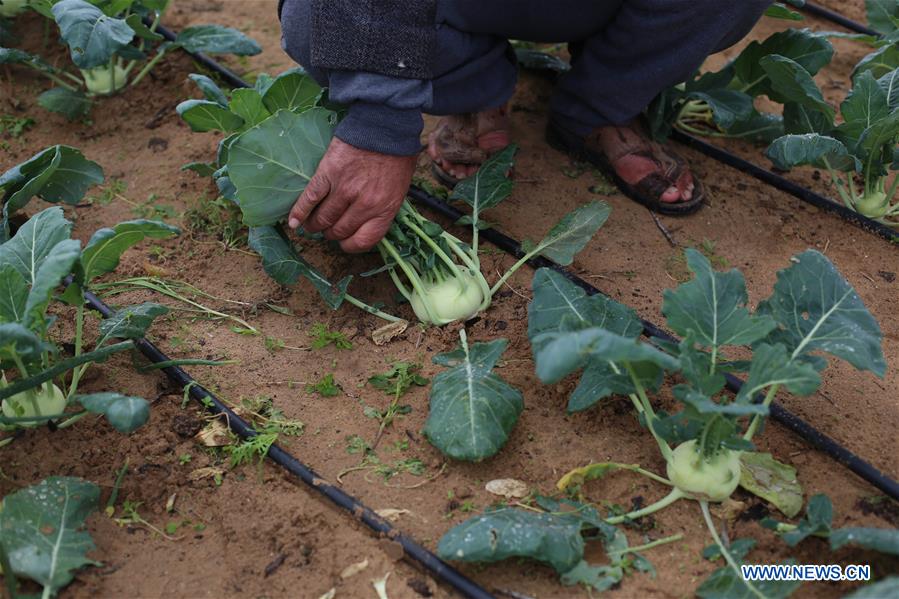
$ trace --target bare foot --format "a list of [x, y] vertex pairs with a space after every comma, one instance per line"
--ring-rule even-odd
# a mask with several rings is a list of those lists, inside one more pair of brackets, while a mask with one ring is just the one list
[[489, 156], [510, 145], [509, 125], [505, 107], [480, 112], [443, 117], [428, 138], [428, 153], [434, 163], [453, 178], [462, 179], [472, 175]]
[[639, 185], [663, 202], [668, 203], [686, 202], [692, 199], [695, 186], [692, 174], [683, 159], [650, 139], [639, 124], [635, 121], [625, 126], [606, 126], [598, 128], [592, 135], [596, 137], [603, 152], [608, 159], [618, 176], [630, 185]]

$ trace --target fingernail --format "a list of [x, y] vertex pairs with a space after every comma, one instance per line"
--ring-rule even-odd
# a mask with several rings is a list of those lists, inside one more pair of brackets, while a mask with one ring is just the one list
[[300, 223], [297, 218], [291, 217], [288, 222], [289, 228], [294, 229], [296, 229], [300, 224]]

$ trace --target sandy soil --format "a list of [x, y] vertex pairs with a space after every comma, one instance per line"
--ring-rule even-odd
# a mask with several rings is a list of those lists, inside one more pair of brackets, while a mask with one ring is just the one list
[[[95, 368], [86, 390], [117, 389], [153, 400], [151, 423], [128, 438], [117, 434], [102, 422], [88, 420], [63, 431], [30, 430], [0, 452], [4, 463], [0, 491], [5, 494], [54, 473], [82, 476], [109, 488], [126, 457], [131, 465], [122, 492], [154, 526], [181, 521], [173, 541], [97, 514], [89, 522], [103, 566], [82, 571], [64, 596], [317, 597], [336, 586], [338, 597], [374, 597], [371, 581], [390, 571], [389, 597], [447, 596], [450, 592], [405, 563], [386, 544], [269, 464], [228, 469], [221, 456], [200, 447], [190, 436], [202, 423], [202, 414], [159, 376], [136, 374], [128, 357]], [[544, 144], [545, 110], [552, 84], [539, 77], [524, 74], [512, 105], [512, 134], [520, 146], [513, 197], [486, 218], [516, 238], [538, 238], [561, 216], [589, 199], [604, 199], [614, 207], [610, 221], [574, 263], [575, 272], [659, 324], [662, 292], [683, 276], [682, 247], [702, 245], [726, 264], [744, 270], [752, 303], [768, 296], [777, 270], [788, 266], [790, 256], [810, 247], [826, 253], [858, 291], [883, 328], [889, 374], [881, 381], [841, 363], [827, 371], [821, 393], [809, 398], [781, 397], [783, 404], [887, 473], [899, 474], [899, 373], [899, 299], [895, 247], [696, 153], [684, 151], [712, 194], [709, 205], [693, 218], [659, 218], [680, 247], [671, 247], [647, 211], [617, 193], [593, 193], [601, 180], [591, 169], [572, 177], [571, 159]], [[180, 313], [157, 324], [151, 337], [172, 356], [238, 360], [234, 366], [188, 368], [200, 382], [232, 401], [267, 395], [289, 417], [305, 423], [303, 435], [286, 439], [289, 450], [329, 479], [359, 464], [360, 455], [347, 452], [352, 435], [372, 441], [379, 425], [363, 413], [366, 406], [384, 407], [390, 399], [364, 382], [395, 360], [421, 363], [426, 377], [438, 372], [430, 358], [456, 345], [457, 331], [413, 327], [386, 347], [373, 345], [369, 334], [382, 323], [347, 306], [332, 313], [307, 284], [284, 290], [263, 275], [258, 258], [244, 248], [228, 249], [213, 235], [188, 230], [178, 239], [130, 250], [115, 277], [162, 274], [242, 305], [206, 299], [212, 306], [237, 314], [265, 333], [256, 337], [235, 334], [227, 322], [191, 321]], [[567, 415], [564, 409], [573, 379], [549, 388], [537, 382], [525, 331], [531, 272], [522, 269], [481, 319], [467, 327], [475, 341], [506, 337], [511, 342], [498, 373], [525, 393], [525, 410], [506, 447], [497, 457], [480, 464], [447, 463], [420, 433], [427, 414], [427, 390], [415, 388], [403, 399], [413, 410], [388, 429], [377, 451], [385, 463], [418, 458], [425, 466], [420, 477], [405, 472], [385, 481], [372, 472], [355, 471], [342, 477], [344, 488], [375, 509], [403, 509], [396, 526], [432, 548], [447, 529], [497, 500], [483, 489], [490, 479], [515, 477], [542, 493], [551, 493], [561, 473], [592, 461], [632, 462], [657, 471], [664, 466], [650, 437], [641, 431], [625, 401], [612, 400], [586, 413]], [[172, 55], [140, 86], [95, 107], [90, 127], [43, 111], [34, 102], [47, 83], [18, 69], [1, 74], [0, 113], [32, 117], [36, 123], [17, 139], [6, 136], [0, 171], [53, 143], [73, 144], [126, 186], [111, 202], [66, 209], [83, 241], [97, 228], [150, 212], [179, 224], [185, 211], [215, 197], [214, 186], [179, 166], [212, 158], [218, 135], [192, 134], [173, 111], [179, 100], [197, 95], [186, 76], [197, 69], [184, 55]], [[696, 505], [683, 503], [656, 515], [645, 529], [627, 531], [634, 544], [682, 532], [685, 540], [647, 552], [659, 576], [632, 575], [612, 595], [620, 597], [686, 597], [715, 568], [699, 556], [709, 540]], [[824, 491], [834, 500], [837, 525], [899, 526], [899, 509], [891, 502], [876, 503], [879, 492], [774, 423], [760, 439], [761, 449], [796, 467], [807, 496]], [[281, 50], [274, 1], [179, 0], [165, 21], [172, 29], [213, 21], [241, 28], [264, 46], [261, 56], [227, 62], [248, 77], [293, 66]], [[539, 597], [584, 596], [584, 590], [562, 587], [549, 568], [513, 560], [496, 566], [463, 566], [465, 572], [490, 590]], [[768, 510], [760, 499], [738, 492], [746, 511], [727, 526], [730, 538], [751, 536], [760, 541], [749, 561], [770, 562], [792, 554], [801, 563], [823, 562], [824, 542], [812, 541], [792, 552], [754, 521]], [[648, 482], [623, 475], [587, 487], [589, 498], [627, 505], [659, 499], [664, 490]], [[818, 77], [831, 103], [847, 93], [847, 72], [867, 50], [838, 39], [835, 62]], [[304, 256], [330, 273], [362, 273], [377, 262], [369, 257], [347, 257], [319, 244], [305, 243]], [[315, 322], [348, 334], [353, 351], [276, 349], [265, 337], [306, 349]], [[395, 305], [388, 280], [355, 280], [354, 295], [387, 302], [390, 309], [409, 317], [409, 307]], [[878, 577], [897, 569], [897, 561], [848, 550], [834, 555], [842, 563], [873, 563]], [[342, 393], [328, 399], [306, 391], [306, 386], [331, 372]], [[796, 597], [836, 597], [849, 587], [837, 584], [808, 584]], [[209, 465], [225, 469], [222, 483], [190, 480], [192, 471]], [[109, 298], [117, 304], [170, 300], [141, 291]], [[826, 193], [826, 186], [810, 169], [789, 175]], [[491, 252], [483, 260], [491, 273], [511, 264], [507, 256]], [[29, 48], [39, 43], [35, 18], [21, 20]], [[762, 163], [758, 148], [731, 141], [727, 147]], [[764, 38], [785, 23], [763, 20], [750, 39]], [[346, 580], [339, 576], [346, 566], [368, 559], [368, 568]], [[858, 19], [862, 1], [829, 3]], [[709, 60], [712, 67], [739, 51], [739, 46]], [[661, 392], [658, 405], [671, 408], [670, 393]], [[174, 493], [175, 514], [164, 508]], [[832, 30], [830, 25], [807, 21], [808, 26]], [[288, 309], [289, 314], [271, 310], [266, 303]]]

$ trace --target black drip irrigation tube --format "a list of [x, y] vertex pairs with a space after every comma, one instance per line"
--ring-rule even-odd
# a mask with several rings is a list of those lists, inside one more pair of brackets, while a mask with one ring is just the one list
[[835, 202], [779, 175], [694, 136], [675, 129], [671, 136], [674, 140], [694, 149], [719, 162], [736, 169], [818, 208], [838, 215], [841, 219], [892, 242], [899, 242], [899, 230], [870, 219], [840, 203]]
[[[770, 417], [796, 434], [816, 448], [845, 466], [863, 479], [894, 499], [899, 500], [899, 483], [888, 476], [825, 434], [775, 402], [770, 405]], [[417, 187], [413, 186], [408, 194], [419, 204], [455, 222], [465, 214]], [[543, 257], [538, 256], [528, 261], [528, 265], [535, 269], [543, 267], [551, 268], [591, 295], [602, 294], [596, 287], [559, 265]], [[519, 243], [512, 238], [491, 228], [480, 230], [481, 237], [516, 258], [521, 258], [524, 254]], [[649, 321], [641, 319], [644, 335], [676, 343], [680, 341]], [[727, 388], [737, 394], [744, 384], [742, 380], [730, 374], [726, 375]], [[761, 402], [763, 397], [759, 396], [754, 399]]]
[[855, 32], [869, 35], [880, 36], [881, 33], [867, 26], [850, 19], [835, 11], [813, 3], [806, 2], [800, 10], [810, 15], [826, 20]]
[[[309, 467], [278, 445], [274, 444], [270, 448], [266, 456], [326, 498], [332, 503], [349, 513], [373, 531], [401, 545], [405, 556], [418, 564], [434, 578], [451, 586], [463, 596], [474, 599], [493, 599], [493, 595], [409, 537], [400, 532], [360, 501], [340, 488], [329, 483]], [[230, 430], [245, 440], [258, 434], [248, 422], [242, 418], [213, 394], [203, 387], [184, 370], [177, 366], [161, 368], [168, 378], [214, 414], [224, 416]], [[169, 357], [151, 342], [145, 339], [134, 340], [136, 348], [150, 361], [157, 364], [170, 361]], [[93, 293], [85, 292], [86, 304], [106, 318], [116, 313]]]

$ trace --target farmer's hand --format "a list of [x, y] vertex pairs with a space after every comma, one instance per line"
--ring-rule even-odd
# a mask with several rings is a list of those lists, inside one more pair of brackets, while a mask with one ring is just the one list
[[292, 229], [301, 225], [309, 232], [322, 232], [327, 239], [339, 241], [342, 249], [347, 252], [361, 252], [372, 248], [384, 236], [403, 201], [411, 181], [417, 156], [397, 156], [381, 154], [357, 148], [334, 137], [316, 171], [290, 212], [288, 224]]

